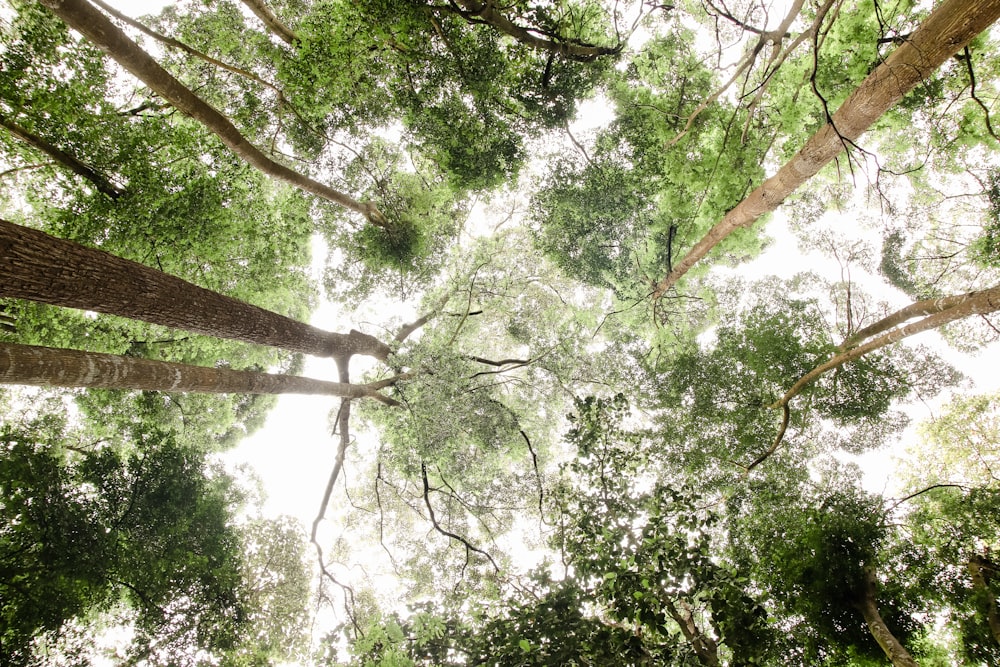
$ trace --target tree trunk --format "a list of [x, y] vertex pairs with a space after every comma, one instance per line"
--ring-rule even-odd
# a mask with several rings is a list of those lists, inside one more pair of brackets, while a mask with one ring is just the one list
[[359, 354], [386, 360], [391, 351], [388, 346], [371, 336], [353, 330], [348, 334], [331, 333], [278, 314], [208, 290], [143, 265], [48, 235], [43, 232], [0, 220], [0, 296], [10, 297], [110, 314], [213, 336], [270, 346], [323, 357]]
[[998, 611], [997, 599], [989, 587], [983, 570], [995, 570], [992, 562], [980, 555], [974, 555], [969, 561], [967, 565], [974, 587], [984, 595], [987, 608], [986, 619], [992, 635], [995, 641], [1000, 645], [1000, 611]]
[[251, 10], [265, 25], [270, 30], [283, 41], [292, 46], [297, 38], [294, 32], [282, 23], [270, 9], [266, 5], [262, 0], [242, 0], [243, 4]]
[[835, 113], [832, 120], [811, 137], [802, 149], [773, 176], [767, 180], [724, 216], [673, 268], [666, 277], [654, 285], [653, 298], [659, 298], [716, 245], [738, 229], [750, 226], [766, 213], [774, 210], [792, 193], [841, 152], [847, 144], [856, 140], [882, 115], [922, 80], [929, 76], [949, 58], [963, 49], [968, 42], [1000, 17], [1000, 0], [944, 0], [905, 42], [868, 76]]
[[873, 636], [890, 660], [894, 667], [918, 667], [917, 663], [889, 629], [882, 618], [878, 609], [875, 597], [875, 577], [872, 568], [865, 568], [865, 588], [863, 598], [857, 602], [856, 606], [863, 616]]
[[456, 0], [457, 5], [463, 8], [461, 15], [466, 18], [476, 18], [504, 34], [531, 48], [563, 56], [571, 60], [586, 62], [592, 61], [601, 56], [618, 54], [621, 50], [621, 46], [605, 47], [588, 44], [573, 40], [561, 40], [554, 36], [543, 37], [513, 22], [495, 7], [494, 0]]
[[364, 386], [292, 376], [204, 367], [130, 357], [74, 350], [0, 343], [0, 382], [24, 385], [185, 392], [251, 394], [305, 394], [363, 398], [367, 397], [386, 402], [391, 400]]
[[839, 347], [839, 351], [847, 350], [873, 336], [884, 332], [915, 317], [930, 315], [944, 311], [963, 302], [977, 293], [971, 292], [966, 294], [927, 299], [915, 302], [850, 335]]
[[719, 667], [718, 644], [714, 639], [704, 634], [696, 625], [690, 609], [681, 602], [683, 611], [679, 610], [668, 597], [664, 595], [664, 604], [669, 614], [678, 625], [683, 635], [691, 645], [700, 663], [706, 667]]
[[[1000, 310], [1000, 284], [989, 289], [937, 300], [943, 303], [952, 303], [950, 307], [932, 314], [917, 322], [892, 330], [862, 344], [857, 344], [848, 350], [838, 354], [801, 377], [772, 407], [781, 407], [785, 405], [808, 385], [824, 373], [875, 350], [916, 334], [936, 328], [971, 315], [991, 313]], [[918, 302], [898, 312], [906, 311], [926, 302]]]
[[59, 164], [92, 183], [98, 190], [112, 199], [116, 199], [122, 196], [123, 192], [112, 184], [108, 179], [74, 157], [18, 125], [0, 114], [0, 124], [16, 138], [48, 156]]
[[163, 68], [102, 13], [85, 0], [41, 0], [42, 4], [110, 56], [152, 90], [182, 112], [200, 122], [238, 156], [270, 177], [285, 181], [305, 191], [362, 214], [373, 224], [388, 228], [389, 222], [374, 204], [357, 200], [274, 161], [247, 140], [229, 119], [201, 99]]

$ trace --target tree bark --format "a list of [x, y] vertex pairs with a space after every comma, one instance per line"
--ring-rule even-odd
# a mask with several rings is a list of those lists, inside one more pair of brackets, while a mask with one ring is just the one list
[[348, 195], [316, 181], [271, 159], [244, 137], [228, 118], [200, 98], [164, 69], [103, 14], [85, 0], [40, 0], [42, 4], [110, 56], [152, 90], [182, 112], [200, 122], [239, 157], [262, 172], [329, 201], [362, 214], [373, 224], [384, 227], [390, 226], [389, 222], [373, 203], [359, 201]]
[[896, 667], [918, 667], [918, 664], [893, 634], [886, 625], [878, 609], [875, 596], [875, 580], [874, 571], [870, 568], [865, 568], [865, 587], [862, 599], [857, 602], [856, 606], [863, 616], [871, 633], [892, 663]]
[[571, 60], [590, 62], [601, 56], [618, 54], [621, 50], [621, 45], [613, 47], [603, 47], [572, 40], [561, 40], [554, 36], [542, 36], [513, 22], [501, 12], [497, 10], [493, 0], [454, 0], [464, 11], [459, 13], [467, 19], [477, 18], [502, 33], [534, 49], [563, 56]]
[[[915, 323], [894, 329], [878, 337], [858, 345], [838, 354], [801, 377], [772, 407], [780, 407], [785, 405], [808, 385], [824, 373], [875, 350], [916, 334], [933, 329], [972, 315], [991, 313], [1000, 310], [1000, 284], [989, 289], [941, 299], [942, 303], [953, 303], [950, 307], [934, 313]], [[912, 307], [926, 302], [917, 302]]]
[[997, 599], [989, 587], [983, 570], [995, 570], [993, 563], [981, 555], [974, 555], [968, 562], [967, 567], [975, 589], [981, 592], [986, 598], [987, 611], [986, 615], [989, 628], [995, 641], [1000, 645], [1000, 611], [998, 611]]
[[141, 390], [178, 392], [257, 394], [299, 394], [326, 395], [356, 398], [371, 398], [385, 402], [392, 401], [368, 387], [292, 376], [206, 367], [66, 349], [0, 343], [0, 382], [23, 385]]
[[281, 315], [211, 291], [143, 265], [48, 235], [43, 232], [0, 220], [0, 295], [115, 315], [217, 337], [265, 345], [325, 357], [359, 354], [385, 361], [391, 352], [387, 345], [369, 335], [353, 330], [349, 334], [331, 333]]
[[292, 46], [297, 39], [297, 37], [294, 32], [282, 23], [272, 11], [266, 5], [262, 0], [242, 0], [243, 4], [251, 10], [265, 25], [270, 30], [283, 41]]
[[65, 152], [36, 135], [21, 127], [6, 117], [0, 115], [0, 124], [6, 129], [17, 139], [40, 151], [51, 158], [59, 164], [92, 183], [102, 193], [113, 199], [117, 199], [123, 195], [123, 191], [115, 186], [105, 177], [73, 156]]
[[723, 217], [673, 268], [662, 280], [653, 285], [652, 297], [658, 299], [715, 246], [738, 229], [750, 226], [766, 213], [774, 210], [792, 193], [840, 153], [849, 142], [854, 142], [882, 115], [906, 94], [1000, 17], [1000, 0], [944, 0], [905, 42], [868, 76], [834, 114], [832, 120], [811, 137], [795, 156]]
[[842, 351], [847, 350], [873, 336], [884, 332], [915, 317], [925, 316], [941, 312], [960, 304], [969, 298], [975, 296], [975, 291], [965, 294], [926, 299], [912, 303], [849, 336], [838, 349]]
[[669, 614], [678, 625], [683, 635], [691, 645], [700, 663], [706, 667], [719, 667], [720, 663], [718, 655], [718, 643], [712, 638], [704, 634], [696, 625], [692, 614], [689, 608], [683, 608], [683, 612], [677, 608], [669, 598], [664, 596], [664, 604]]

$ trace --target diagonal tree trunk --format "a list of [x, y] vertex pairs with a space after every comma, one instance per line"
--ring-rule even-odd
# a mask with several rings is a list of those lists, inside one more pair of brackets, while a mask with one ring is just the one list
[[840, 153], [848, 143], [856, 140], [882, 115], [918, 84], [1000, 17], [1000, 0], [944, 0], [905, 42], [869, 75], [841, 106], [826, 125], [813, 135], [794, 157], [732, 209], [676, 263], [668, 274], [653, 286], [652, 296], [656, 300], [677, 283], [682, 276], [720, 242], [738, 229], [751, 226], [764, 214], [774, 210], [791, 194]]
[[[621, 52], [621, 45], [606, 47], [584, 43], [578, 40], [564, 39], [546, 33], [538, 34], [513, 22], [497, 8], [494, 0], [455, 0], [456, 6], [463, 8], [458, 13], [466, 20], [485, 23], [501, 33], [513, 38], [519, 42], [534, 49], [562, 56], [571, 60], [583, 62], [590, 62], [601, 56], [615, 55]], [[452, 7], [439, 7], [450, 11]]]
[[10, 297], [116, 315], [217, 337], [276, 347], [323, 357], [342, 357], [357, 354], [386, 360], [391, 351], [387, 345], [369, 335], [353, 330], [349, 334], [331, 333], [281, 315], [211, 291], [143, 265], [49, 235], [43, 232], [0, 220], [0, 296]]
[[859, 330], [845, 339], [838, 349], [838, 352], [848, 350], [871, 337], [885, 332], [915, 317], [926, 316], [941, 312], [960, 304], [977, 294], [975, 291], [965, 294], [926, 299], [912, 303], [890, 314], [878, 321]]
[[92, 183], [102, 193], [113, 199], [121, 197], [124, 193], [107, 178], [71, 155], [51, 144], [0, 114], [0, 125], [6, 129], [17, 139], [43, 153], [62, 166]]
[[892, 663], [893, 667], [918, 667], [917, 663], [905, 648], [887, 627], [878, 609], [875, 594], [875, 578], [873, 570], [869, 567], [865, 569], [865, 585], [862, 598], [854, 604], [864, 617], [871, 633]]
[[[954, 296], [916, 302], [863, 330], [853, 337], [851, 346], [842, 346], [834, 356], [803, 375], [785, 393], [782, 397], [768, 407], [783, 409], [783, 420], [777, 436], [771, 447], [745, 468], [748, 471], [758, 466], [773, 454], [781, 445], [789, 420], [789, 402], [825, 373], [876, 350], [894, 343], [910, 336], [937, 328], [966, 317], [1000, 311], [1000, 284], [989, 289]], [[895, 321], [893, 326], [906, 321], [926, 310], [930, 314], [917, 322], [896, 328], [882, 323]], [[949, 306], [942, 309], [935, 308], [931, 302]], [[861, 334], [869, 338], [866, 342]]]
[[283, 41], [292, 46], [297, 39], [297, 37], [294, 32], [283, 23], [277, 17], [270, 9], [263, 0], [242, 0], [243, 4], [251, 10], [264, 24], [271, 31]]
[[40, 0], [42, 4], [110, 56], [152, 90], [182, 112], [200, 122], [238, 156], [252, 166], [271, 177], [287, 182], [307, 192], [364, 215], [370, 223], [383, 227], [391, 227], [390, 223], [373, 203], [359, 201], [324, 184], [318, 182], [271, 159], [244, 137], [228, 118], [200, 98], [164, 69], [101, 12], [85, 0]]
[[363, 385], [354, 385], [293, 376], [205, 367], [131, 357], [66, 349], [0, 343], [0, 382], [37, 386], [121, 389], [178, 392], [253, 394], [303, 394], [341, 396], [347, 398], [370, 398], [392, 405], [396, 402]]

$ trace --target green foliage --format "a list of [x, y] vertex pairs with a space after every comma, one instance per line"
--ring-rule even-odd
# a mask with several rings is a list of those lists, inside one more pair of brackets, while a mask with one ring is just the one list
[[90, 611], [106, 610], [119, 599], [136, 611], [133, 649], [140, 654], [155, 645], [157, 656], [186, 653], [188, 645], [223, 651], [231, 647], [243, 620], [244, 601], [238, 597], [239, 538], [229, 525], [235, 499], [227, 478], [208, 471], [203, 455], [178, 447], [168, 435], [155, 429], [132, 432], [132, 453], [122, 455], [116, 447], [81, 448], [69, 445], [65, 423], [59, 416], [47, 415], [23, 422], [5, 421], [2, 433], [4, 455], [0, 460], [0, 481], [4, 497], [0, 562], [4, 564], [2, 607], [3, 628], [2, 647], [5, 664], [41, 664], [30, 648], [35, 637], [57, 634], [65, 623]]

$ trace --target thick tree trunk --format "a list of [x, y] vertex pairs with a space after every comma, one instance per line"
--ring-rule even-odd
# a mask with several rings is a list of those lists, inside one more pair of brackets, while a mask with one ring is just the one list
[[300, 377], [205, 367], [122, 356], [74, 350], [0, 343], [0, 382], [23, 385], [184, 392], [252, 394], [281, 394], [285, 393], [340, 396], [354, 398], [371, 398], [384, 402], [391, 401], [368, 387]]
[[569, 59], [584, 62], [592, 61], [601, 56], [618, 54], [621, 50], [621, 46], [605, 47], [588, 44], [572, 40], [563, 40], [548, 36], [542, 36], [513, 22], [497, 9], [493, 0], [456, 0], [457, 5], [463, 8], [461, 15], [467, 18], [475, 18], [489, 25], [498, 31], [511, 37], [521, 43], [534, 49], [560, 55]]
[[242, 0], [243, 4], [251, 10], [264, 24], [271, 31], [283, 41], [292, 46], [298, 37], [295, 34], [291, 29], [284, 25], [262, 0]]
[[997, 598], [988, 586], [984, 570], [991, 570], [996, 571], [993, 563], [982, 556], [976, 555], [969, 559], [967, 567], [975, 589], [981, 592], [985, 597], [986, 607], [986, 619], [992, 635], [995, 641], [1000, 645], [1000, 613], [998, 609]]
[[716, 245], [738, 229], [750, 226], [766, 213], [774, 210], [790, 195], [842, 151], [846, 145], [856, 140], [882, 115], [920, 82], [929, 76], [949, 58], [963, 49], [969, 41], [1000, 18], [1000, 0], [944, 0], [905, 42], [868, 76], [834, 114], [832, 121], [819, 130], [791, 160], [731, 210], [676, 264], [666, 277], [654, 285], [652, 297], [659, 298]]
[[0, 124], [19, 140], [31, 146], [54, 160], [59, 164], [92, 183], [98, 190], [112, 199], [116, 199], [122, 196], [123, 192], [115, 186], [105, 177], [73, 156], [63, 151], [5, 117], [0, 114]]
[[892, 663], [894, 667], [918, 667], [918, 664], [893, 634], [886, 625], [878, 609], [875, 596], [875, 581], [874, 572], [869, 568], [865, 568], [865, 575], [866, 579], [864, 595], [855, 605], [862, 614], [869, 628], [871, 633]]
[[668, 597], [664, 595], [664, 603], [667, 610], [670, 615], [678, 625], [683, 635], [691, 645], [700, 663], [705, 667], [719, 667], [718, 644], [714, 639], [704, 634], [696, 625], [691, 610], [682, 604], [682, 611], [678, 609]]
[[270, 346], [323, 357], [359, 354], [385, 360], [391, 352], [389, 347], [371, 336], [353, 330], [348, 334], [332, 333], [200, 287], [143, 265], [48, 235], [43, 232], [0, 220], [0, 295], [121, 316], [217, 337]]
[[82, 34], [174, 107], [198, 121], [220, 138], [225, 145], [246, 162], [273, 178], [285, 181], [305, 191], [362, 214], [372, 223], [384, 227], [390, 225], [384, 215], [371, 202], [362, 202], [295, 171], [271, 159], [246, 139], [229, 119], [201, 99], [163, 68], [102, 13], [85, 0], [39, 0], [68, 25]]

